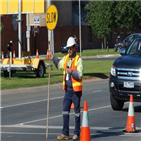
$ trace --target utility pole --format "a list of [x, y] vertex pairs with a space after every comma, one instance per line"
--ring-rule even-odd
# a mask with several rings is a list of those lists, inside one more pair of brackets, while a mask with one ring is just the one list
[[80, 58], [81, 56], [81, 46], [82, 48], [81, 41], [81, 4], [80, 0], [79, 1], [79, 35], [80, 47]]
[[27, 51], [30, 51], [30, 31], [29, 18], [29, 14], [26, 14], [26, 18], [27, 26], [26, 36], [27, 40]]

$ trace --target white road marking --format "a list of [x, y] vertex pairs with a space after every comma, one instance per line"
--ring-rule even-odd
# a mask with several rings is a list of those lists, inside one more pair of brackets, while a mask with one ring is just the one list
[[[10, 105], [5, 106], [1, 107], [0, 108], [0, 109], [13, 107], [18, 106], [20, 106], [28, 104], [32, 104], [46, 101], [49, 99], [44, 99], [42, 100], [34, 101], [22, 103]], [[50, 98], [50, 100], [59, 99], [63, 98], [65, 96], [61, 96], [61, 97]], [[101, 92], [103, 90], [98, 90], [96, 91], [92, 91], [92, 93]]]
[[[22, 106], [23, 105], [36, 103], [46, 101], [49, 99], [44, 99], [42, 100], [34, 101], [22, 103], [13, 105], [9, 105], [1, 107], [2, 108], [8, 108], [18, 106]], [[60, 99], [64, 97], [65, 96], [61, 96], [61, 97], [50, 98], [50, 100]]]
[[[90, 127], [90, 130], [102, 130], [100, 131], [104, 130], [105, 131], [104, 133], [103, 131], [101, 136], [105, 134], [107, 135], [108, 134], [112, 135], [113, 133], [113, 135], [124, 136], [130, 136], [134, 137], [132, 136], [140, 137], [140, 132], [136, 133], [124, 133], [123, 130], [125, 128], [121, 129], [115, 129], [114, 132], [112, 132], [114, 128], [115, 127]], [[24, 126], [16, 125], [4, 125], [0, 127], [4, 127], [11, 128], [9, 127], [14, 128], [14, 127], [17, 128], [28, 128], [32, 129], [30, 128], [37, 129], [46, 129], [46, 126], [34, 125], [22, 125]], [[26, 132], [0, 132], [2, 134], [22, 134], [35, 135], [33, 134], [39, 135], [43, 135], [47, 133], [29, 133], [28, 131]], [[50, 126], [47, 128], [52, 129], [62, 129], [62, 126]], [[48, 133], [51, 135], [57, 135], [61, 133], [56, 133], [56, 132], [54, 133]], [[75, 128], [74, 126], [70, 126], [70, 129], [74, 129]], [[94, 135], [99, 135], [99, 133], [95, 133], [97, 134], [90, 134], [91, 136]], [[70, 135], [73, 135], [73, 133], [70, 133]], [[141, 129], [141, 127], [139, 128], [137, 129]], [[109, 132], [106, 132], [107, 130]], [[118, 132], [115, 132], [116, 131]]]
[[[26, 128], [41, 129], [46, 129], [46, 125], [1, 125], [0, 127], [9, 128]], [[90, 126], [89, 126], [91, 130], [112, 130], [112, 131], [116, 130], [120, 130], [121, 131], [125, 129], [124, 127], [119, 127], [121, 128], [117, 127], [119, 128], [115, 127], [96, 127], [92, 126], [94, 127]], [[48, 126], [48, 128], [53, 129], [62, 129], [63, 126]], [[74, 129], [76, 127], [74, 126], [69, 126], [70, 129]], [[136, 127], [137, 130], [141, 130], [141, 127]]]
[[[26, 122], [20, 123], [18, 124], [27, 124], [35, 122], [37, 122], [42, 121], [47, 119], [45, 118], [41, 119], [39, 119]], [[98, 108], [90, 109], [87, 111], [93, 111], [107, 108], [111, 107], [111, 105], [107, 105], [109, 106], [98, 107]], [[49, 119], [53, 119], [62, 117], [62, 115], [58, 115], [58, 116], [49, 117]], [[70, 113], [70, 115], [74, 115], [74, 111], [73, 113]], [[82, 110], [81, 113], [83, 112]]]
[[92, 93], [102, 92], [101, 91], [103, 90], [99, 90], [95, 91], [92, 91]]

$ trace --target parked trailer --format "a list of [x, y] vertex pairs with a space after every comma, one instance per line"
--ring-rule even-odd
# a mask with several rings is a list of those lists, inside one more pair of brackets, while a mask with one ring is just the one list
[[10, 65], [10, 58], [5, 58], [0, 66], [1, 70], [2, 72], [3, 70], [4, 77], [9, 77], [9, 74], [11, 70], [11, 75], [12, 77], [12, 73], [18, 71], [34, 71], [37, 78], [38, 77], [44, 77], [44, 75], [46, 72], [46, 68], [50, 66], [47, 63], [45, 64], [43, 59], [37, 58], [25, 58], [17, 59], [19, 58], [13, 59], [12, 58], [12, 62]]

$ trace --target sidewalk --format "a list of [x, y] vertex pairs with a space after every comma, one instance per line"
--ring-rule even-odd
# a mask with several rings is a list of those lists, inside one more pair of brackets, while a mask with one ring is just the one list
[[[103, 55], [89, 56], [82, 56], [82, 59], [87, 59], [100, 58], [107, 58], [116, 57], [120, 57], [122, 55], [118, 54], [111, 54], [107, 55]], [[46, 56], [45, 58], [46, 55], [40, 55], [39, 58], [41, 58], [45, 60], [46, 60]], [[31, 58], [36, 58], [36, 56], [31, 56]], [[64, 57], [58, 57], [58, 59], [62, 59]], [[1, 63], [1, 58], [0, 61]], [[65, 55], [64, 54], [64, 56], [65, 56]]]

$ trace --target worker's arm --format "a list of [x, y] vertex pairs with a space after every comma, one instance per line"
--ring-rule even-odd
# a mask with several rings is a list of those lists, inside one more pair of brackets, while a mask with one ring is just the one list
[[56, 68], [60, 70], [63, 70], [64, 64], [64, 59], [66, 57], [63, 57], [63, 59], [59, 60], [56, 56], [55, 57], [53, 53], [50, 49], [49, 54], [50, 58], [52, 59], [54, 64], [55, 64]]
[[53, 62], [55, 65], [57, 69], [59, 69], [58, 65], [59, 65], [60, 60], [55, 56], [53, 58]]
[[62, 70], [64, 69], [64, 61], [65, 57], [62, 58], [64, 59], [59, 60], [55, 55], [53, 58], [53, 61], [57, 69]]

